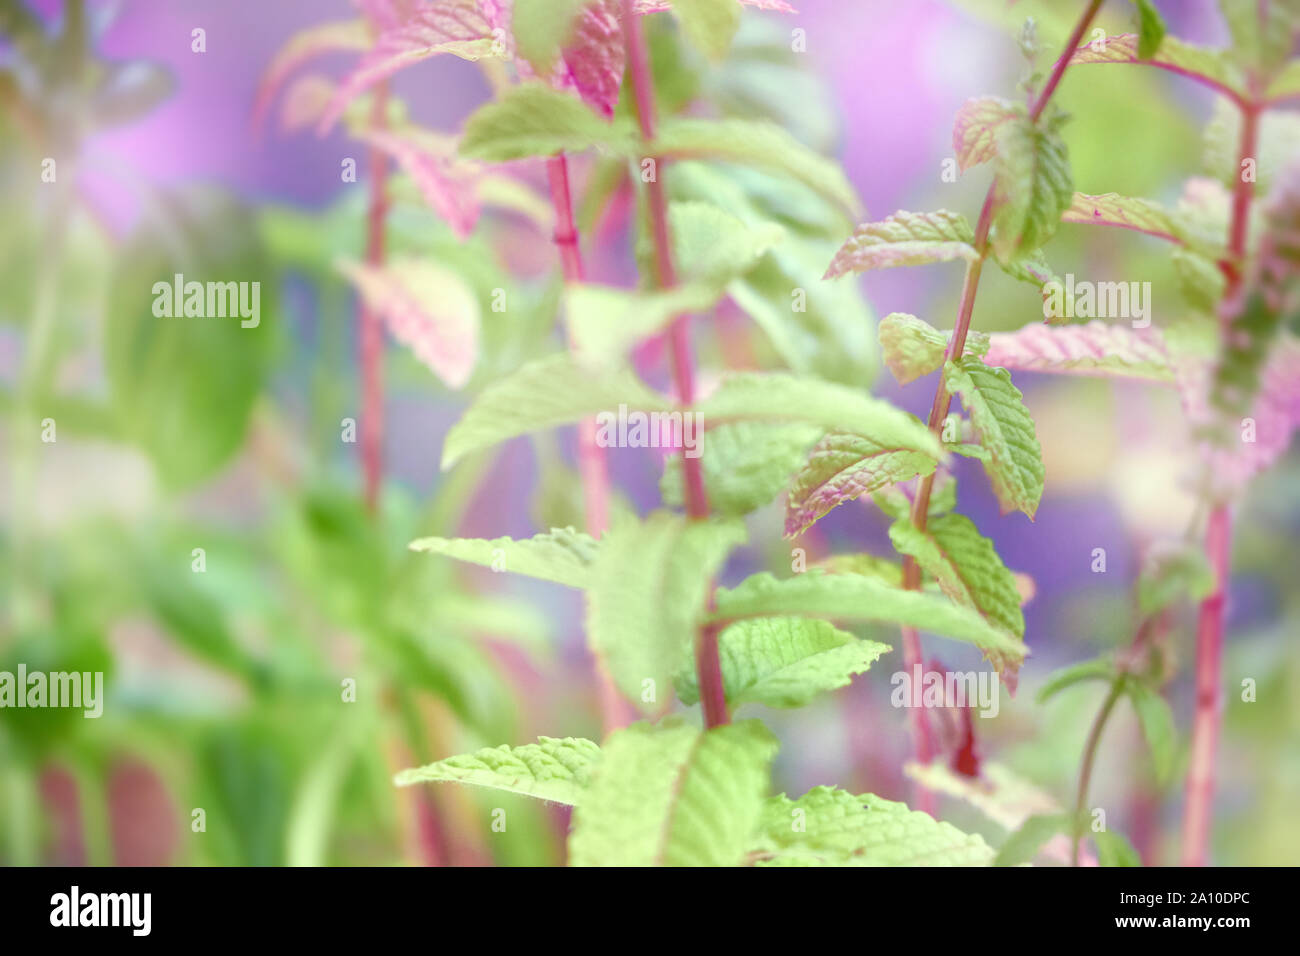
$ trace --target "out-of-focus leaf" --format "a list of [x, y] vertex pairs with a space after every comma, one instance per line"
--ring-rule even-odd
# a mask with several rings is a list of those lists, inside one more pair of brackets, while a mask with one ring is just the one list
[[1010, 834], [999, 850], [992, 865], [999, 866], [1015, 866], [1031, 862], [1045, 843], [1057, 835], [1070, 834], [1072, 830], [1071, 816], [1067, 814], [1042, 814], [1029, 817], [1017, 830]]
[[587, 631], [593, 650], [600, 654], [620, 692], [649, 712], [663, 710], [668, 701], [671, 681], [688, 655], [698, 625], [705, 614], [710, 581], [732, 549], [745, 539], [744, 525], [732, 518], [697, 521], [663, 511], [653, 513], [643, 522], [628, 521], [610, 529], [603, 538], [591, 575], [588, 596]]
[[[737, 516], [747, 514], [769, 503], [785, 489], [805, 458], [808, 449], [819, 437], [821, 429], [814, 425], [737, 422], [709, 429], [705, 438], [708, 451], [700, 457], [711, 509], [716, 513]], [[681, 456], [675, 455], [666, 459], [660, 486], [665, 504], [679, 506], [684, 505]]]
[[395, 339], [412, 350], [417, 357], [449, 387], [460, 388], [468, 381], [477, 357], [480, 315], [479, 302], [463, 280], [453, 271], [425, 259], [405, 258], [391, 259], [382, 266], [340, 261], [339, 268], [357, 288], [366, 304], [382, 318]]
[[[175, 199], [169, 206], [172, 222], [147, 226], [124, 248], [109, 300], [105, 353], [112, 402], [123, 434], [143, 448], [151, 457], [163, 482], [172, 487], [191, 485], [215, 473], [240, 447], [268, 365], [281, 320], [248, 214], [230, 201], [210, 195]], [[185, 282], [181, 301], [172, 301], [178, 275]], [[253, 314], [244, 319], [241, 306]]]
[[507, 48], [493, 29], [502, 29], [490, 21], [477, 0], [433, 0], [414, 9], [408, 18], [381, 33], [369, 51], [340, 85], [332, 103], [317, 127], [322, 133], [330, 128], [354, 98], [376, 83], [403, 69], [435, 55], [446, 53], [468, 60], [476, 60], [486, 56], [506, 56]]
[[1156, 780], [1163, 783], [1168, 780], [1172, 772], [1177, 755], [1177, 733], [1172, 712], [1168, 703], [1160, 694], [1136, 680], [1127, 680], [1124, 687], [1135, 709], [1144, 738], [1150, 751]]
[[143, 61], [130, 61], [125, 63], [110, 65], [103, 81], [93, 96], [91, 114], [96, 124], [102, 127], [124, 125], [143, 117], [167, 99], [174, 90], [174, 82], [169, 72], [161, 66]]

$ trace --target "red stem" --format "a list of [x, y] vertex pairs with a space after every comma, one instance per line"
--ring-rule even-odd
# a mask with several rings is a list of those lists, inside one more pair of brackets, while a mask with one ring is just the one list
[[1203, 866], [1207, 864], [1215, 783], [1215, 765], [1222, 700], [1220, 675], [1223, 646], [1223, 623], [1228, 579], [1231, 542], [1231, 513], [1227, 504], [1218, 504], [1211, 513], [1207, 529], [1205, 546], [1215, 577], [1215, 591], [1201, 603], [1198, 621], [1196, 655], [1196, 704], [1187, 781], [1183, 830], [1183, 866]]
[[[980, 212], [973, 243], [979, 256], [967, 265], [957, 319], [945, 353], [945, 362], [963, 354], [983, 266], [988, 254], [988, 239], [994, 208], [994, 187], [990, 186]], [[1091, 0], [1070, 36], [1047, 81], [1030, 111], [1031, 123], [1039, 119], [1057, 88], [1083, 35], [1100, 8], [1102, 0]], [[916, 761], [926, 765], [933, 757], [933, 738], [924, 708], [912, 708]], [[911, 521], [920, 531], [927, 527], [929, 505], [936, 473], [932, 473], [921, 481], [911, 509]], [[944, 421], [949, 413], [952, 398], [940, 377], [927, 425], [934, 434], [941, 435]], [[908, 673], [915, 673], [917, 666], [922, 664], [923, 654], [919, 633], [915, 629], [904, 627], [902, 631], [904, 646], [904, 664]], [[914, 559], [907, 555], [904, 560], [904, 587], [915, 591], [921, 587], [921, 571]], [[933, 793], [918, 786], [917, 797], [918, 809], [932, 813], [934, 805]]]
[[[582, 420], [579, 427], [579, 469], [583, 487], [586, 529], [592, 537], [599, 538], [608, 527], [609, 480], [606, 455], [597, 442], [597, 426], [595, 418]], [[555, 219], [554, 243], [558, 246], [565, 283], [579, 283], [585, 281], [585, 273], [574, 216], [566, 156], [562, 153], [547, 158], [547, 170]], [[596, 681], [605, 733], [627, 726], [636, 719], [635, 711], [618, 690], [600, 658], [595, 656]]]
[[[652, 74], [644, 34], [632, 0], [623, 0], [623, 20], [628, 64], [642, 137], [647, 144], [654, 141], [656, 114]], [[705, 724], [709, 729], [729, 721], [718, 653], [718, 628], [712, 624], [699, 628], [696, 644], [696, 665]], [[653, 174], [646, 186], [659, 288], [668, 288], [677, 285], [660, 158], [653, 159]], [[674, 320], [669, 330], [672, 373], [677, 401], [684, 406], [692, 405], [695, 397], [694, 370], [690, 339], [689, 316], [684, 314]], [[699, 458], [688, 456], [684, 445], [681, 451], [687, 514], [697, 520], [709, 517], [709, 505]]]
[[[1231, 511], [1227, 502], [1216, 502], [1208, 519], [1204, 549], [1215, 576], [1214, 590], [1200, 605], [1198, 616], [1196, 662], [1196, 702], [1188, 775], [1186, 780], [1182, 862], [1186, 867], [1207, 865], [1216, 778], [1216, 760], [1221, 708], [1221, 665], [1224, 636], [1224, 615], [1230, 571], [1231, 533]], [[1256, 158], [1259, 121], [1262, 108], [1257, 99], [1242, 104], [1242, 125], [1228, 242], [1229, 266], [1223, 301], [1228, 302], [1236, 298], [1243, 282], [1251, 204], [1254, 196], [1254, 183], [1242, 176], [1241, 161]], [[1222, 335], [1226, 340], [1232, 320], [1231, 311], [1224, 307], [1221, 311]]]
[[[360, 312], [361, 411], [360, 444], [364, 481], [364, 498], [367, 510], [373, 513], [377, 509], [383, 475], [384, 397], [383, 392], [383, 328], [381, 318], [362, 301]], [[382, 150], [373, 147], [369, 150], [370, 190], [366, 260], [372, 268], [382, 267], [385, 257], [385, 222], [388, 206], [386, 192], [388, 168], [387, 156]], [[382, 129], [385, 124], [387, 100], [387, 84], [379, 84], [375, 91], [371, 119], [372, 129]]]

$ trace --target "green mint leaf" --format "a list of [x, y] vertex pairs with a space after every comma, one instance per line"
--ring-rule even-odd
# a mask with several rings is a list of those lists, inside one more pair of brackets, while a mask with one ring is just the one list
[[695, 281], [720, 287], [748, 271], [764, 254], [782, 241], [785, 233], [780, 226], [769, 222], [749, 224], [712, 203], [695, 200], [673, 202], [669, 207], [669, 220], [673, 238], [673, 247], [684, 281]]
[[1158, 782], [1163, 783], [1168, 781], [1173, 771], [1177, 755], [1177, 734], [1174, 717], [1168, 703], [1162, 695], [1136, 680], [1127, 680], [1124, 689], [1133, 705], [1142, 729], [1143, 736], [1151, 753], [1153, 771]]
[[955, 118], [952, 139], [953, 148], [961, 170], [990, 161], [996, 156], [996, 140], [999, 130], [1006, 122], [1028, 116], [1024, 106], [999, 97], [983, 96], [967, 100], [959, 110]]
[[979, 257], [973, 245], [974, 235], [968, 222], [961, 214], [944, 210], [927, 213], [897, 212], [883, 220], [861, 224], [835, 255], [823, 278], [830, 278], [877, 269], [955, 260], [974, 261]]
[[[905, 519], [897, 521], [889, 528], [890, 539], [898, 551], [915, 559], [922, 570], [936, 579], [942, 592], [956, 603], [976, 610], [994, 625], [1008, 632], [1016, 638], [1023, 639], [1025, 625], [1015, 578], [1002, 562], [992, 542], [980, 534], [975, 525], [965, 516], [953, 513], [930, 519], [924, 532]], [[1020, 657], [1005, 663], [997, 652], [990, 652], [989, 656], [999, 670], [1010, 669], [1013, 673]]]
[[473, 753], [450, 757], [424, 766], [403, 771], [395, 777], [398, 787], [427, 782], [454, 782], [525, 795], [562, 804], [577, 805], [583, 797], [601, 755], [600, 747], [592, 741], [580, 738], [561, 738], [540, 737], [538, 743], [514, 747], [506, 745], [481, 749]]
[[823, 241], [806, 239], [795, 242], [789, 240], [763, 257], [754, 268], [728, 286], [728, 295], [763, 331], [782, 360], [796, 373], [814, 375], [835, 382], [863, 389], [870, 387], [876, 370], [874, 342], [870, 333], [874, 317], [856, 283], [829, 283], [820, 280], [833, 246]]
[[584, 418], [627, 405], [629, 409], [650, 412], [671, 410], [671, 404], [645, 386], [632, 372], [625, 369], [593, 369], [584, 365], [567, 352], [536, 360], [497, 380], [483, 390], [457, 424], [450, 429], [444, 441], [442, 464], [444, 470], [469, 453], [530, 432], [575, 423]]
[[796, 476], [791, 486], [787, 501], [785, 532], [788, 537], [801, 534], [836, 507], [863, 495], [879, 492], [897, 483], [930, 474], [936, 468], [936, 459], [926, 453], [889, 446], [863, 436], [837, 432], [825, 436], [812, 450], [805, 465]]
[[[942, 367], [951, 334], [942, 332], [910, 314], [895, 312], [885, 316], [879, 323], [878, 334], [884, 361], [900, 385], [905, 385]], [[981, 356], [988, 350], [989, 338], [987, 334], [971, 331], [967, 337], [963, 354]]]
[[688, 159], [708, 158], [742, 164], [797, 180], [840, 207], [848, 215], [856, 218], [861, 211], [861, 201], [838, 164], [808, 148], [780, 127], [768, 122], [738, 119], [711, 120], [689, 117], [664, 118], [654, 143], [643, 145], [646, 155]]
[[666, 720], [660, 726], [638, 723], [612, 734], [604, 745], [601, 761], [580, 805], [575, 809], [569, 843], [569, 862], [575, 866], [735, 866], [744, 863], [749, 839], [762, 815], [770, 764], [777, 750], [777, 742], [759, 721], [748, 720], [703, 731], [676, 720]]
[[1092, 838], [1097, 850], [1099, 865], [1105, 867], [1142, 867], [1142, 860], [1137, 851], [1123, 835], [1114, 831], [1105, 830], [1092, 833]]
[[599, 549], [599, 543], [588, 535], [568, 527], [520, 540], [503, 537], [492, 540], [431, 537], [422, 538], [411, 542], [409, 548], [414, 551], [445, 555], [462, 561], [582, 589], [589, 585], [591, 568]]
[[955, 604], [945, 597], [919, 591], [895, 589], [868, 576], [853, 574], [831, 574], [811, 569], [792, 578], [778, 579], [766, 572], [750, 576], [733, 589], [719, 588], [715, 595], [716, 617], [722, 620], [762, 616], [809, 616], [844, 621], [872, 621], [908, 626], [972, 644], [1019, 663], [1027, 652], [1024, 644], [971, 609]]
[[984, 464], [1003, 511], [1021, 510], [1032, 519], [1036, 511], [1043, 491], [1044, 468], [1032, 418], [1023, 403], [1021, 393], [1011, 382], [1010, 374], [1003, 368], [991, 368], [968, 356], [957, 363], [949, 362], [945, 367], [945, 383], [950, 392], [960, 395], [983, 447], [989, 456]]
[[[723, 630], [717, 639], [726, 698], [730, 708], [750, 702], [778, 708], [793, 708], [805, 705], [817, 695], [849, 685], [854, 675], [866, 672], [874, 661], [890, 649], [886, 644], [860, 639], [824, 621], [794, 617], [773, 617], [739, 621]], [[696, 675], [687, 668], [676, 681], [679, 696], [685, 704], [695, 704], [699, 698]]]
[[717, 61], [725, 58], [740, 24], [741, 8], [737, 0], [673, 0], [671, 9], [687, 39], [709, 59]]
[[1139, 611], [1143, 618], [1148, 618], [1183, 600], [1194, 602], [1200, 601], [1212, 593], [1215, 581], [1213, 572], [1202, 549], [1187, 543], [1152, 551], [1144, 563], [1137, 585]]
[[592, 570], [588, 594], [587, 638], [606, 665], [613, 680], [625, 696], [649, 711], [662, 710], [669, 698], [671, 680], [690, 655], [697, 628], [705, 613], [711, 580], [731, 550], [745, 540], [744, 526], [738, 521], [719, 519], [698, 521], [666, 512], [655, 512], [643, 522], [627, 520], [612, 527], [603, 538]]
[[1279, 101], [1300, 96], [1300, 59], [1292, 59], [1278, 72], [1268, 87], [1265, 95], [1268, 101]]
[[832, 555], [816, 563], [813, 567], [831, 574], [854, 574], [866, 576], [877, 580], [893, 588], [901, 588], [903, 582], [902, 567], [899, 562], [865, 553]]
[[1043, 687], [1039, 690], [1037, 699], [1041, 704], [1067, 688], [1086, 681], [1097, 680], [1107, 682], [1114, 681], [1118, 675], [1113, 661], [1108, 658], [1098, 658], [1067, 666], [1056, 671], [1049, 675]]
[[634, 149], [631, 123], [624, 118], [611, 124], [576, 98], [540, 82], [530, 82], [511, 87], [499, 100], [480, 107], [466, 122], [460, 145], [460, 155], [495, 162], [598, 148], [628, 153]]
[[1291, 0], [1277, 0], [1263, 4], [1255, 0], [1219, 0], [1219, 6], [1232, 38], [1231, 54], [1236, 62], [1248, 73], [1256, 73], [1265, 79], [1271, 77], [1294, 51], [1296, 34], [1300, 29], [1300, 7]]
[[[745, 515], [773, 501], [787, 486], [806, 458], [809, 449], [823, 433], [819, 426], [801, 423], [734, 422], [709, 429], [707, 433], [708, 453], [700, 458], [711, 509], [717, 514], [735, 516]], [[660, 489], [665, 504], [676, 507], [684, 506], [681, 456], [676, 454], [666, 459]]]
[[917, 451], [939, 460], [944, 454], [939, 441], [919, 420], [884, 401], [863, 394], [858, 390], [828, 382], [778, 373], [740, 373], [726, 377], [712, 395], [697, 404], [696, 409], [711, 426], [724, 422], [744, 420], [816, 424], [828, 431], [844, 431], [870, 438], [884, 446]]
[[795, 866], [981, 866], [990, 864], [994, 853], [978, 835], [969, 835], [922, 812], [910, 810], [905, 804], [885, 800], [870, 794], [856, 796], [837, 788], [818, 786], [794, 801], [783, 795], [770, 798], [764, 806], [758, 833], [751, 845], [750, 856], [758, 865]]
[[1059, 813], [1059, 806], [1052, 796], [1001, 764], [982, 760], [979, 777], [974, 778], [955, 771], [944, 763], [936, 761], [925, 765], [909, 762], [905, 767], [905, 774], [927, 789], [962, 800], [978, 810], [990, 820], [1010, 832], [1017, 830], [1032, 814]]
[[1139, 19], [1139, 34], [1138, 55], [1141, 60], [1149, 60], [1158, 52], [1166, 33], [1166, 27], [1162, 17], [1151, 0], [1134, 0], [1137, 7]]
[[720, 287], [700, 282], [690, 282], [670, 289], [647, 291], [635, 291], [617, 287], [589, 284], [571, 284], [565, 288], [565, 314], [573, 346], [580, 358], [597, 366], [614, 364], [625, 359], [628, 351], [643, 340], [661, 332], [680, 314], [710, 311], [723, 294]]
[[518, 54], [532, 66], [538, 75], [547, 76], [561, 54], [561, 48], [568, 44], [573, 36], [578, 16], [592, 0], [514, 0], [511, 16], [511, 29]]
[[1074, 829], [1071, 815], [1066, 813], [1053, 814], [1039, 814], [1028, 817], [1021, 826], [1007, 837], [993, 862], [994, 866], [1016, 866], [1031, 862], [1046, 842], [1059, 835], [1071, 835]]
[[1046, 301], [1048, 295], [1044, 287], [1053, 282], [1063, 285], [1059, 277], [1045, 259], [1040, 249], [1026, 256], [1009, 262], [994, 260], [1003, 272], [1015, 280], [1035, 286]]
[[[956, 603], [976, 610], [994, 625], [1023, 642], [1025, 625], [1015, 578], [1002, 562], [990, 540], [982, 536], [972, 522], [964, 516], [953, 513], [930, 518], [925, 531], [918, 530], [908, 519], [899, 519], [890, 528], [890, 538], [898, 552], [915, 558], [923, 571], [935, 578], [942, 592]], [[994, 647], [983, 647], [987, 657], [1013, 689], [1022, 655], [1008, 655]]]
[[995, 164], [992, 246], [999, 261], [1008, 262], [1031, 255], [1045, 244], [1055, 232], [1063, 214], [1070, 206], [1074, 193], [1067, 149], [1054, 121], [1044, 121], [1034, 125], [1026, 118], [1011, 120], [1001, 126], [997, 134], [997, 153]]

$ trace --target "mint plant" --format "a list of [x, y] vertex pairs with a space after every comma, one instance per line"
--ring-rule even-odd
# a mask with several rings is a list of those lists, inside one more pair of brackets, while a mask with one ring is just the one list
[[[1139, 378], [1176, 385], [1201, 450], [1202, 472], [1196, 481], [1204, 504], [1203, 524], [1188, 533], [1202, 538], [1203, 559], [1175, 544], [1156, 556], [1138, 586], [1140, 621], [1128, 660], [1079, 664], [1048, 684], [1048, 691], [1088, 677], [1111, 681], [1111, 688], [1090, 734], [1080, 778], [1076, 812], [1083, 810], [1092, 756], [1115, 699], [1128, 693], [1157, 754], [1171, 746], [1173, 722], [1152, 678], [1135, 677], [1130, 658], [1142, 659], [1159, 614], [1179, 596], [1199, 601], [1196, 648], [1196, 706], [1185, 792], [1182, 860], [1185, 865], [1204, 865], [1208, 858], [1218, 732], [1222, 706], [1224, 615], [1230, 570], [1232, 507], [1255, 475], [1277, 461], [1296, 427], [1294, 385], [1300, 265], [1295, 238], [1297, 166], [1277, 168], [1288, 117], [1270, 127], [1271, 111], [1300, 95], [1300, 61], [1290, 58], [1300, 26], [1300, 5], [1290, 2], [1253, 3], [1224, 0], [1219, 4], [1233, 41], [1227, 50], [1208, 49], [1166, 35], [1157, 13], [1143, 14], [1143, 32], [1080, 47], [1071, 58], [1074, 63], [1143, 63], [1184, 76], [1218, 93], [1221, 99], [1207, 137], [1214, 160], [1221, 138], [1235, 139], [1237, 149], [1213, 171], [1220, 179], [1188, 183], [1180, 209], [1168, 210], [1149, 200], [1112, 194], [1074, 197], [1063, 221], [1131, 228], [1170, 243], [1186, 301], [1180, 317], [1159, 334], [1134, 335], [1096, 324], [1078, 329], [1027, 329], [1013, 336], [996, 356], [1005, 366]], [[1251, 215], [1257, 190], [1269, 191], [1263, 219]]]
[[[1224, 2], [1235, 41], [1231, 51], [1207, 51], [1170, 37], [1150, 0], [1134, 3], [1139, 32], [1109, 37], [1091, 30], [1102, 0], [1083, 2], [1063, 52], [1046, 65], [1031, 21], [1019, 38], [1028, 65], [1016, 97], [976, 96], [957, 112], [951, 142], [961, 171], [991, 167], [992, 181], [975, 221], [945, 208], [869, 219], [840, 167], [771, 121], [688, 110], [655, 25], [669, 12], [694, 55], [723, 70], [747, 6], [790, 13], [783, 0], [514, 0], [360, 0], [361, 19], [313, 28], [291, 42], [267, 71], [258, 114], [309, 55], [346, 49], [360, 57], [341, 83], [301, 76], [285, 97], [285, 126], [326, 130], [340, 120], [372, 151], [366, 261], [338, 264], [362, 296], [367, 500], [378, 499], [379, 320], [448, 386], [474, 395], [441, 447], [443, 469], [483, 468], [502, 441], [577, 425], [583, 530], [556, 525], [525, 539], [425, 535], [409, 548], [582, 591], [605, 739], [566, 737], [487, 747], [401, 772], [397, 783], [457, 782], [574, 807], [567, 853], [570, 863], [695, 865], [1006, 864], [1027, 861], [1054, 835], [1069, 837], [1069, 860], [1081, 863], [1090, 780], [1105, 726], [1122, 698], [1134, 706], [1161, 781], [1176, 771], [1175, 719], [1161, 692], [1170, 675], [1172, 611], [1182, 599], [1201, 600], [1197, 701], [1184, 842], [1187, 863], [1206, 859], [1232, 495], [1283, 451], [1297, 420], [1288, 374], [1295, 369], [1295, 178], [1268, 161], [1265, 110], [1296, 96], [1294, 5]], [[800, 707], [867, 671], [892, 648], [846, 629], [863, 623], [898, 627], [907, 674], [935, 671], [922, 655], [921, 631], [978, 647], [1012, 692], [1027, 652], [1023, 605], [1028, 588], [975, 523], [957, 511], [953, 455], [979, 460], [1003, 511], [1036, 516], [1046, 476], [1035, 424], [1011, 373], [1083, 374], [1177, 386], [1204, 450], [1205, 556], [1185, 541], [1153, 550], [1136, 585], [1134, 637], [1125, 651], [1070, 667], [1049, 679], [1040, 701], [1087, 679], [1109, 684], [1085, 745], [1072, 810], [1009, 811], [982, 788], [1017, 786], [981, 764], [971, 712], [912, 711], [918, 808], [823, 786], [794, 799], [768, 793], [777, 740], [759, 720], [731, 721], [739, 706]], [[1235, 122], [1240, 143], [1230, 196], [1197, 181], [1178, 210], [1132, 196], [1076, 193], [1055, 95], [1067, 70], [1102, 62], [1145, 63], [1205, 82], [1241, 114], [1219, 111], [1211, 138]], [[552, 303], [563, 317], [563, 349], [540, 333], [518, 352], [499, 348], [500, 327], [480, 304], [484, 289], [511, 296], [429, 256], [388, 257], [385, 156], [397, 163], [420, 199], [458, 238], [472, 243], [481, 210], [494, 205], [550, 232], [562, 281]], [[1057, 277], [1043, 252], [1062, 224], [1111, 225], [1171, 242], [1188, 309], [1154, 329], [1066, 319], [1093, 316], [1085, 290]], [[871, 315], [847, 277], [878, 269], [955, 262], [966, 270], [951, 333], [904, 311], [878, 321], [879, 354], [900, 385], [940, 373], [927, 422], [868, 394]], [[746, 518], [785, 493], [785, 535], [803, 535], [840, 504], [867, 498], [887, 517], [894, 556], [840, 553], [783, 576], [760, 570], [728, 588], [715, 583], [749, 538]], [[389, 77], [442, 53], [479, 64], [495, 95], [455, 135], [416, 127], [386, 91]], [[699, 332], [738, 312], [756, 323], [783, 369], [713, 375], [694, 354]], [[982, 272], [988, 263], [1038, 291], [1043, 317], [1017, 332], [984, 334], [973, 327]], [[621, 195], [635, 208], [636, 287], [595, 280], [581, 251]], [[620, 503], [609, 473], [610, 446], [671, 447], [663, 463], [662, 507], [641, 518]], [[936, 791], [968, 798], [1012, 833], [1000, 852], [934, 817]], [[1091, 834], [1101, 863], [1131, 865], [1137, 856], [1121, 835]], [[1260, 175], [1275, 182], [1266, 219], [1251, 226], [1252, 195]], [[654, 343], [664, 343], [670, 394], [655, 389]], [[701, 708], [701, 728], [672, 711], [676, 703]], [[1250, 420], [1263, 440], [1235, 441]]]
[[[944, 593], [901, 587], [876, 575], [817, 568], [784, 580], [763, 572], [728, 590], [709, 583], [746, 534], [735, 513], [712, 514], [703, 461], [720, 474], [753, 473], [765, 485], [733, 496], [760, 502], [778, 494], [790, 443], [803, 446], [852, 443], [874, 475], [855, 492], [885, 492], [904, 480], [933, 474], [948, 458], [941, 431], [843, 385], [784, 373], [734, 375], [699, 399], [685, 311], [707, 311], [779, 236], [767, 223], [748, 223], [705, 201], [669, 202], [667, 160], [682, 153], [750, 163], [801, 180], [853, 214], [858, 204], [840, 173], [773, 127], [735, 120], [659, 119], [639, 12], [628, 2], [620, 20], [635, 115], [603, 116], [551, 86], [531, 81], [509, 89], [467, 122], [460, 152], [490, 162], [549, 155], [562, 249], [571, 238], [555, 154], [592, 148], [628, 158], [640, 170], [653, 285], [641, 293], [578, 285], [576, 261], [566, 250], [566, 307], [572, 351], [533, 362], [486, 388], [445, 440], [443, 466], [504, 439], [618, 410], [748, 429], [748, 437], [700, 459], [683, 451], [673, 476], [687, 515], [657, 512], [640, 521], [627, 516], [598, 537], [563, 528], [524, 541], [423, 538], [412, 546], [586, 590], [588, 642], [621, 692], [651, 717], [663, 715], [670, 686], [685, 702], [702, 704], [704, 732], [671, 717], [614, 732], [603, 745], [568, 739], [481, 751], [405, 773], [399, 781], [459, 780], [576, 804], [570, 854], [573, 863], [900, 862], [942, 852], [952, 862], [987, 862], [992, 856], [982, 842], [897, 806], [820, 787], [798, 801], [764, 797], [776, 742], [756, 720], [731, 725], [729, 711], [746, 700], [793, 707], [867, 669], [886, 648], [835, 628], [829, 621], [888, 621], [977, 644], [1010, 676], [1025, 656], [1015, 583], [986, 540], [958, 515], [941, 517], [931, 539], [924, 524], [900, 518], [892, 538], [908, 557], [924, 554]], [[869, 267], [881, 242], [897, 245], [882, 257], [894, 263], [961, 257], [982, 263], [995, 211], [1007, 266], [1036, 251], [1060, 213], [1061, 150], [1036, 109], [1018, 121], [1014, 172], [1004, 173], [999, 203], [990, 195], [978, 240], [957, 216], [896, 217], [879, 228], [865, 225], [831, 266]], [[981, 444], [975, 446], [1006, 500], [1033, 513], [1042, 486], [1031, 422], [1005, 376], [964, 358], [948, 364], [947, 383], [964, 396]], [[629, 346], [666, 328], [671, 345], [673, 400], [661, 398], [621, 364]], [[708, 55], [725, 51], [736, 10], [728, 3], [675, 5], [685, 33]], [[1028, 168], [1033, 201], [1014, 210], [1009, 178]], [[696, 7], [712, 7], [725, 39], [699, 32]], [[1044, 106], [1066, 64], [1062, 59], [1041, 101]], [[692, 252], [679, 272], [677, 256], [683, 247]], [[932, 481], [919, 488], [928, 503]]]

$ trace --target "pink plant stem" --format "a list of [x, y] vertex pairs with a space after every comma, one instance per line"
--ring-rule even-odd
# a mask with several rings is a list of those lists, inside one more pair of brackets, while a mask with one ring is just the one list
[[[623, 22], [628, 64], [642, 137], [646, 143], [652, 143], [655, 135], [656, 107], [648, 51], [639, 16], [635, 13], [633, 0], [623, 0]], [[706, 625], [697, 634], [695, 659], [705, 724], [709, 729], [729, 722], [718, 650], [718, 625]], [[653, 174], [646, 186], [658, 283], [662, 289], [677, 285], [663, 182], [662, 164], [657, 156], [653, 162]], [[677, 401], [684, 406], [690, 406], [695, 400], [694, 367], [690, 339], [689, 316], [684, 314], [674, 320], [669, 330], [672, 373]], [[683, 446], [682, 459], [687, 514], [694, 520], [708, 518], [709, 506], [699, 458], [688, 456]]]
[[[1225, 608], [1230, 572], [1231, 532], [1231, 511], [1226, 501], [1215, 502], [1207, 523], [1205, 550], [1215, 581], [1213, 592], [1201, 602], [1198, 615], [1196, 661], [1196, 701], [1189, 768], [1185, 788], [1182, 865], [1205, 866], [1208, 862], [1216, 776], [1216, 760], [1222, 698], [1221, 679]], [[1224, 298], [1226, 303], [1236, 298], [1243, 282], [1251, 204], [1255, 186], [1242, 175], [1241, 161], [1256, 158], [1260, 107], [1257, 98], [1241, 104], [1242, 120], [1237, 179], [1234, 190], [1228, 241], [1229, 266]], [[1226, 339], [1232, 319], [1229, 308], [1221, 308], [1222, 334]]]
[[[583, 486], [585, 522], [588, 533], [598, 539], [608, 527], [609, 483], [607, 461], [604, 451], [597, 442], [597, 424], [594, 418], [582, 420], [579, 427], [579, 469]], [[566, 155], [561, 153], [547, 158], [547, 170], [555, 219], [554, 241], [557, 246], [566, 283], [579, 283], [585, 281], [585, 272], [573, 210]], [[605, 734], [626, 726], [635, 720], [635, 711], [618, 690], [598, 655], [594, 662], [598, 694]]]
[[[363, 303], [360, 309], [360, 350], [362, 399], [360, 437], [364, 487], [364, 498], [367, 509], [372, 513], [377, 509], [383, 477], [384, 398], [383, 391], [383, 331], [381, 317]], [[385, 257], [385, 223], [388, 205], [386, 192], [388, 167], [386, 154], [377, 147], [369, 150], [370, 188], [366, 258], [371, 267], [382, 267]], [[380, 84], [375, 90], [371, 120], [372, 128], [382, 129], [385, 124], [387, 101], [387, 84]]]
[[[967, 265], [956, 323], [945, 352], [945, 362], [962, 355], [969, 330], [983, 265], [989, 250], [989, 239], [995, 196], [994, 186], [990, 186], [983, 204], [974, 234], [974, 246], [979, 256]], [[1091, 0], [1071, 34], [1047, 81], [1030, 111], [1030, 121], [1037, 122], [1057, 88], [1080, 41], [1101, 6], [1102, 0]], [[924, 708], [912, 708], [915, 758], [921, 764], [929, 763], [934, 755], [933, 738]], [[911, 511], [910, 521], [920, 530], [926, 529], [935, 472], [921, 480]], [[951, 398], [941, 375], [927, 424], [934, 434], [941, 435], [950, 408]], [[904, 646], [904, 665], [908, 673], [916, 673], [916, 667], [922, 664], [923, 652], [919, 634], [915, 629], [904, 627], [902, 631]], [[904, 587], [915, 590], [921, 587], [920, 568], [912, 557], [904, 558]], [[925, 812], [933, 813], [934, 805], [933, 793], [918, 786], [917, 807]]]
[[1221, 663], [1223, 647], [1223, 622], [1228, 578], [1231, 541], [1231, 515], [1227, 504], [1219, 504], [1211, 512], [1207, 529], [1205, 546], [1215, 577], [1214, 591], [1202, 603], [1199, 610], [1196, 652], [1196, 696], [1183, 825], [1183, 866], [1203, 866], [1207, 864], [1215, 783], [1215, 766], [1222, 700], [1221, 687]]

